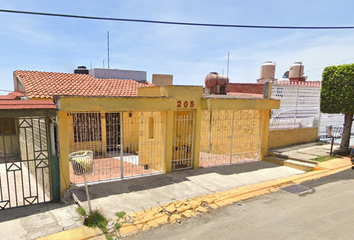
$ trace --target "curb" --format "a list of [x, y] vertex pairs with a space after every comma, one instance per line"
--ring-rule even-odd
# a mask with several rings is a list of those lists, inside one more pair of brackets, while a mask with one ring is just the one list
[[66, 239], [75, 240], [82, 240], [86, 239], [95, 240], [101, 240], [106, 239], [105, 235], [102, 231], [97, 228], [95, 229], [85, 226], [75, 228], [50, 235], [44, 237], [38, 238], [36, 239], [39, 240], [62, 240]]

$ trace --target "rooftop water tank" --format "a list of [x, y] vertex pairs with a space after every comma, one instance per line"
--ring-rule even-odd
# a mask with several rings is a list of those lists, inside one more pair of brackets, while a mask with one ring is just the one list
[[229, 81], [229, 80], [228, 76], [219, 74], [218, 77], [218, 78], [217, 82], [220, 87], [224, 87], [228, 85]]
[[216, 72], [210, 72], [205, 78], [205, 84], [206, 88], [211, 88], [216, 86], [218, 78], [218, 73]]
[[303, 75], [304, 69], [304, 64], [303, 66], [302, 62], [294, 62], [290, 67], [289, 75], [289, 79], [298, 78], [302, 78], [304, 74]]
[[87, 66], [78, 66], [77, 69], [74, 70], [74, 73], [77, 74], [89, 74], [89, 70], [85, 67]]
[[261, 65], [260, 74], [260, 79], [274, 79], [275, 75], [275, 63], [274, 63], [271, 61], [266, 61]]

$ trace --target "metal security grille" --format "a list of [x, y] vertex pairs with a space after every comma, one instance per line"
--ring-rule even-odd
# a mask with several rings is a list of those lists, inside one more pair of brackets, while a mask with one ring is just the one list
[[51, 202], [50, 159], [49, 157], [47, 124], [45, 118], [22, 118], [14, 119], [0, 119], [1, 140], [0, 141], [0, 210], [21, 206], [47, 202]]
[[101, 139], [101, 120], [100, 113], [78, 113], [73, 115], [74, 137], [74, 141], [77, 142], [87, 142], [92, 140], [93, 141], [100, 141]]
[[254, 110], [227, 110], [211, 111], [207, 110], [202, 112], [202, 116], [200, 158], [199, 162], [201, 167], [216, 166], [216, 165], [233, 164], [243, 162], [260, 160], [260, 152], [262, 132], [262, 128], [263, 116], [262, 111]]
[[[112, 180], [119, 180], [125, 178], [144, 176], [148, 175], [161, 173], [164, 171], [165, 121], [165, 112], [135, 112], [81, 112], [79, 113], [75, 112], [68, 114], [69, 146], [69, 151], [74, 152], [82, 150], [92, 150], [94, 159], [93, 170], [91, 174], [86, 176], [89, 182], [94, 182]], [[74, 175], [72, 167], [70, 165], [70, 181], [74, 184], [80, 184], [84, 182], [83, 177]]]
[[280, 108], [272, 110], [270, 122], [270, 130], [279, 129], [301, 128], [310, 127], [319, 127], [320, 111], [320, 83], [286, 83], [288, 84], [280, 83], [276, 83], [272, 85], [272, 98], [275, 99], [280, 100]]
[[178, 170], [192, 168], [193, 166], [193, 149], [194, 139], [195, 117], [195, 111], [175, 111], [174, 117], [173, 142], [173, 153], [172, 166], [172, 170]]

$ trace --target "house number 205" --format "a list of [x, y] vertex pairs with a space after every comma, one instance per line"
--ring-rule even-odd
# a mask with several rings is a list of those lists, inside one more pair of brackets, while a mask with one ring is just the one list
[[[183, 107], [185, 108], [192, 107], [193, 109], [194, 105], [194, 101], [189, 101], [191, 102], [185, 101], [183, 103]], [[182, 101], [177, 101], [177, 108], [182, 108]]]

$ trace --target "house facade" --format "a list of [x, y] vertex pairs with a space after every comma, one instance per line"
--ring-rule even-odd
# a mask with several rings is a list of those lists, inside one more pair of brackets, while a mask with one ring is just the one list
[[267, 149], [269, 114], [271, 109], [279, 107], [279, 100], [263, 99], [258, 96], [244, 95], [203, 95], [203, 86], [155, 86], [149, 83], [141, 83], [133, 80], [105, 79], [98, 79], [86, 74], [53, 73], [30, 71], [14, 71], [15, 89], [24, 92], [26, 99], [41, 100], [53, 100], [58, 108], [58, 115], [55, 121], [57, 125], [55, 140], [58, 144], [60, 163], [60, 182], [61, 190], [66, 190], [72, 184], [83, 184], [83, 178], [74, 174], [68, 157], [70, 153], [81, 150], [92, 150], [94, 154], [94, 172], [86, 177], [90, 183], [145, 176], [179, 170], [261, 160], [266, 155]]

